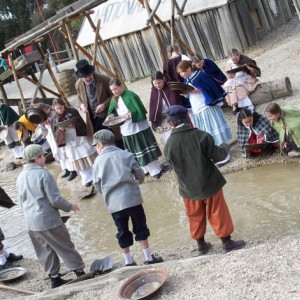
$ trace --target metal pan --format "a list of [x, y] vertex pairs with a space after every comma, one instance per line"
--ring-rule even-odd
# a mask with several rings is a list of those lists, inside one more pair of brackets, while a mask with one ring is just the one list
[[76, 118], [73, 118], [66, 120], [62, 122], [56, 124], [56, 126], [61, 127], [66, 127], [73, 124], [75, 122]]
[[1, 271], [0, 272], [0, 282], [8, 282], [13, 281], [25, 275], [27, 271], [25, 268], [21, 267], [13, 267], [11, 268], [5, 269]]
[[245, 66], [241, 66], [241, 67], [236, 68], [226, 71], [226, 73], [233, 74], [234, 74], [241, 71], [245, 71], [246, 69], [246, 67]]
[[119, 116], [112, 118], [104, 122], [103, 123], [104, 126], [110, 127], [118, 125], [122, 125], [128, 118], [125, 116]]

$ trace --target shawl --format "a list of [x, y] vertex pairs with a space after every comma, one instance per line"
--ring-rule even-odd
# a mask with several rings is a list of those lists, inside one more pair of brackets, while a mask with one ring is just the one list
[[72, 118], [76, 118], [76, 121], [74, 122], [76, 134], [78, 136], [87, 136], [87, 129], [86, 125], [84, 121], [77, 110], [74, 108], [70, 107], [66, 107], [64, 113], [61, 115], [56, 114], [55, 122], [56, 124]]
[[167, 106], [167, 107], [175, 105], [183, 105], [184, 101], [182, 96], [176, 93], [169, 88], [168, 83], [165, 83], [163, 89], [161, 90], [156, 89], [153, 85], [151, 92], [149, 110], [149, 121], [154, 122], [159, 121], [162, 112], [163, 102], [164, 101]]
[[8, 105], [6, 104], [2, 104], [0, 108], [0, 117], [3, 124], [4, 125], [10, 126], [11, 125], [20, 118], [18, 114]]
[[172, 58], [167, 60], [163, 65], [163, 74], [166, 75], [169, 81], [178, 82], [182, 82], [184, 81], [182, 77], [177, 73], [177, 66], [182, 59], [182, 57], [180, 54], [178, 57]]
[[[126, 107], [127, 107], [131, 114], [132, 122], [139, 122], [145, 120], [146, 118], [147, 111], [138, 95], [137, 95], [133, 92], [129, 90], [124, 90], [123, 94], [121, 96], [123, 100]], [[114, 97], [112, 97], [109, 107], [108, 111], [108, 115], [112, 113], [115, 109], [116, 104], [118, 100]]]
[[227, 78], [225, 75], [221, 70], [212, 60], [208, 59], [204, 59], [204, 65], [202, 70], [206, 73], [208, 74], [220, 85], [224, 84], [227, 80]]
[[[254, 69], [255, 71], [255, 75], [256, 77], [260, 77], [261, 75], [261, 71], [259, 67], [257, 65], [255, 60], [253, 60], [247, 56], [243, 55], [240, 55], [240, 58], [237, 64], [238, 66], [242, 66], [246, 64], [250, 67]], [[253, 76], [253, 74], [250, 74], [250, 72], [247, 68], [245, 71], [250, 75]]]
[[283, 115], [283, 121], [282, 123], [282, 119], [274, 122], [272, 122], [272, 125], [277, 132], [279, 133], [280, 146], [282, 149], [282, 143], [284, 142], [285, 132], [285, 128], [288, 129], [291, 134], [294, 141], [298, 148], [299, 146], [300, 148], [300, 110], [294, 107], [291, 107], [288, 106], [281, 108]]
[[248, 128], [238, 122], [237, 134], [238, 142], [242, 149], [242, 155], [245, 156], [246, 154], [245, 144], [247, 143], [252, 133], [253, 133], [257, 135], [264, 135], [264, 140], [268, 143], [274, 143], [278, 142], [279, 138], [278, 134], [274, 128], [273, 129], [271, 125], [266, 117], [260, 114], [258, 114], [258, 119], [254, 118], [253, 120], [253, 124], [250, 130], [249, 128]]
[[206, 74], [206, 73], [199, 70], [195, 71], [190, 77], [187, 78], [183, 81], [187, 84], [191, 83], [194, 87], [200, 90], [203, 94], [205, 98], [205, 105], [210, 106], [212, 106], [224, 101], [224, 98], [227, 94], [222, 87], [213, 80], [210, 75]]

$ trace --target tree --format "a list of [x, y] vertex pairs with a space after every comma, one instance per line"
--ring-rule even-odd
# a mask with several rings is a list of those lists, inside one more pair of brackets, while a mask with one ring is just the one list
[[[78, 0], [5, 0], [0, 0], [0, 18], [1, 22], [0, 35], [0, 49], [4, 48], [7, 41], [15, 37], [28, 31], [44, 21], [41, 15], [37, 4], [39, 3], [46, 20], [55, 15], [57, 11], [77, 1]], [[63, 35], [55, 31], [51, 33], [54, 37], [57, 48], [61, 50], [65, 48]], [[75, 38], [77, 35], [81, 25], [81, 20], [70, 23], [70, 25]], [[48, 38], [45, 43], [45, 48], [50, 48], [51, 51], [54, 51]]]

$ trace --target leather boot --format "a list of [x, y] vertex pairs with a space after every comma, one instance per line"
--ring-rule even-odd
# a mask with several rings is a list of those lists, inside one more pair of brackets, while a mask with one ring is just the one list
[[12, 253], [9, 253], [8, 258], [7, 256], [7, 261], [11, 263], [18, 261], [22, 259], [23, 259], [23, 255], [16, 255]]
[[51, 288], [56, 288], [69, 282], [70, 281], [72, 280], [66, 280], [62, 279], [59, 275], [58, 277], [50, 277], [51, 283]]
[[71, 181], [77, 177], [77, 172], [76, 171], [72, 171], [71, 170], [70, 175], [68, 179], [68, 181]]
[[86, 274], [83, 270], [81, 271], [74, 271], [74, 273], [75, 273], [77, 278], [78, 278]]
[[207, 242], [206, 243], [203, 236], [202, 238], [201, 238], [197, 240], [198, 248], [200, 255], [203, 255], [207, 253], [212, 246], [211, 243]]
[[235, 250], [240, 249], [246, 245], [244, 244], [246, 244], [244, 240], [239, 240], [235, 241], [231, 240], [231, 236], [227, 236], [229, 237], [221, 238], [221, 240], [223, 245], [223, 249], [226, 253]]
[[66, 169], [65, 168], [63, 175], [62, 173], [61, 178], [65, 178], [69, 176], [70, 175], [70, 171]]

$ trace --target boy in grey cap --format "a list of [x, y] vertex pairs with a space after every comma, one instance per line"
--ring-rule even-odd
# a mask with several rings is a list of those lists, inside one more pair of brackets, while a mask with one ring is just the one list
[[164, 261], [160, 256], [151, 255], [148, 240], [150, 233], [146, 223], [146, 218], [142, 203], [143, 202], [139, 186], [137, 185], [144, 181], [144, 172], [130, 152], [120, 149], [115, 146], [115, 137], [111, 131], [104, 129], [95, 133], [93, 144], [96, 148], [98, 155], [93, 166], [93, 180], [95, 188], [98, 192], [102, 193], [107, 207], [116, 225], [118, 232], [116, 236], [124, 258], [125, 266], [134, 266], [136, 264], [130, 254], [130, 248], [133, 244], [133, 235], [128, 226], [129, 219], [131, 219], [133, 226], [133, 231], [135, 235], [135, 240], [139, 242], [145, 257], [145, 264], [152, 264]]
[[79, 253], [75, 248], [68, 231], [60, 216], [59, 209], [69, 213], [72, 209], [75, 212], [79, 211], [79, 206], [69, 202], [62, 197], [54, 180], [49, 171], [44, 168], [45, 164], [44, 149], [39, 145], [33, 144], [27, 146], [23, 152], [23, 156], [27, 161], [23, 170], [18, 177], [16, 184], [17, 192], [27, 225], [29, 235], [33, 244], [37, 257], [44, 267], [45, 271], [51, 280], [51, 287], [55, 288], [69, 281], [61, 278], [59, 273], [60, 267], [60, 261], [59, 256], [62, 258], [66, 266], [73, 271], [78, 277], [85, 274], [83, 270], [85, 265]]

